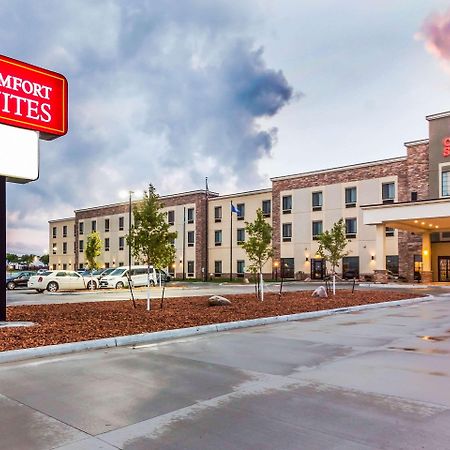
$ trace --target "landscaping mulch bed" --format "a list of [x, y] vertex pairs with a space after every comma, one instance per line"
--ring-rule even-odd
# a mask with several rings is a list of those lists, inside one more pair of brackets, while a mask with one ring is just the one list
[[158, 299], [152, 299], [152, 311], [146, 311], [146, 301], [137, 301], [137, 309], [133, 308], [131, 301], [121, 301], [21, 306], [7, 307], [7, 321], [31, 321], [37, 325], [30, 327], [14, 327], [0, 329], [0, 351], [26, 348], [134, 334], [249, 319], [344, 307], [417, 297], [421, 295], [388, 291], [354, 291], [338, 290], [335, 296], [323, 299], [312, 298], [309, 291], [283, 293], [280, 300], [277, 294], [266, 294], [264, 302], [258, 302], [254, 295], [244, 294], [227, 296], [232, 302], [232, 306], [208, 307], [208, 297], [173, 298], [166, 300], [161, 311]]

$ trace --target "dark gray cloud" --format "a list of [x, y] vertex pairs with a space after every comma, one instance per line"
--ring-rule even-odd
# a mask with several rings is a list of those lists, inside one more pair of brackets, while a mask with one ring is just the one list
[[182, 1], [71, 1], [1, 1], [0, 16], [2, 23], [0, 38], [5, 54], [64, 73], [69, 80], [70, 102], [69, 135], [55, 141], [42, 143], [41, 180], [26, 186], [9, 186], [9, 247], [14, 248], [28, 241], [23, 232], [35, 229], [24, 251], [39, 250], [43, 244], [35, 242], [37, 229], [46, 237], [48, 219], [70, 215], [74, 208], [118, 201], [118, 191], [128, 188], [142, 189], [151, 181], [162, 194], [202, 187], [205, 175], [209, 177], [211, 188], [224, 191], [254, 187], [262, 184], [257, 168], [258, 159], [269, 154], [276, 140], [277, 130], [261, 128], [260, 120], [277, 114], [293, 97], [293, 90], [281, 70], [269, 68], [264, 59], [264, 52], [246, 32], [249, 15], [244, 6], [233, 6], [232, 2]]

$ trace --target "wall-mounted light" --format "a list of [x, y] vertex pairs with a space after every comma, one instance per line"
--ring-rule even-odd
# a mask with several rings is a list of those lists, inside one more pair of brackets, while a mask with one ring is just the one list
[[374, 259], [375, 261], [375, 257], [373, 254], [371, 257], [372, 262]]
[[305, 262], [309, 262], [309, 257], [306, 257], [305, 260]]
[[427, 251], [429, 250], [423, 250], [423, 255], [426, 256], [427, 256], [429, 252]]

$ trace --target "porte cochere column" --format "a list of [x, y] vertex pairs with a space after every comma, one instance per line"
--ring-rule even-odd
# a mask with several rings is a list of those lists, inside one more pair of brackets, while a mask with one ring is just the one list
[[433, 281], [433, 273], [431, 267], [431, 249], [430, 232], [426, 232], [422, 234], [422, 266], [421, 279], [422, 283], [427, 284]]
[[375, 260], [374, 281], [381, 283], [387, 283], [388, 281], [387, 273], [386, 268], [386, 262], [385, 239], [385, 224], [376, 224], [376, 249]]

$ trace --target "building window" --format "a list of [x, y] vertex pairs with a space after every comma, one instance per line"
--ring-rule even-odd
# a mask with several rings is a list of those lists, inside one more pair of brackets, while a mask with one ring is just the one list
[[241, 228], [237, 229], [237, 244], [241, 244], [245, 242], [245, 228]]
[[119, 231], [123, 231], [124, 229], [124, 217], [122, 216], [120, 217], [119, 218]]
[[397, 255], [389, 255], [387, 256], [386, 257], [386, 269], [391, 272], [395, 275], [398, 275], [399, 271], [399, 260]]
[[110, 249], [110, 240], [109, 238], [105, 238], [104, 243], [104, 247], [105, 251], [109, 251]]
[[312, 210], [314, 211], [318, 211], [322, 210], [323, 200], [323, 196], [321, 191], [317, 192], [313, 192], [312, 195]]
[[389, 183], [383, 183], [382, 186], [382, 202], [385, 203], [393, 203], [395, 198], [395, 185], [394, 181]]
[[53, 227], [52, 230], [52, 237], [55, 238], [57, 237], [57, 227]]
[[124, 237], [119, 237], [119, 251], [124, 250]]
[[245, 204], [243, 203], [239, 203], [241, 204], [237, 204], [238, 213], [237, 216], [237, 220], [244, 220], [245, 212]]
[[346, 218], [345, 221], [346, 237], [349, 238], [355, 238], [357, 233], [357, 219], [355, 218]]
[[187, 276], [190, 277], [194, 277], [194, 261], [187, 261]]
[[194, 223], [194, 208], [188, 208], [187, 211], [187, 222], [190, 224]]
[[390, 227], [386, 227], [385, 230], [385, 236], [388, 237], [393, 237], [395, 233], [395, 229]]
[[442, 166], [441, 179], [441, 187], [442, 197], [445, 197], [450, 196], [450, 166], [444, 166], [443, 168]]
[[222, 261], [215, 261], [214, 266], [214, 276], [217, 277], [221, 277], [222, 273]]
[[411, 201], [414, 202], [418, 200], [418, 195], [417, 191], [412, 191], [411, 194]]
[[170, 225], [174, 225], [175, 221], [175, 212], [174, 210], [170, 210], [169, 212], [168, 210], [168, 224]]
[[262, 212], [264, 217], [270, 217], [271, 215], [271, 200], [263, 200], [262, 203]]
[[193, 247], [194, 245], [194, 231], [188, 231], [187, 236], [188, 247]]
[[83, 240], [79, 240], [79, 252], [82, 253], [84, 252], [84, 242]]
[[282, 196], [282, 210], [283, 214], [290, 214], [292, 210], [292, 195]]
[[110, 267], [110, 263], [109, 262], [105, 262], [105, 267], [106, 269]]
[[63, 270], [67, 270], [67, 263], [63, 263]]
[[312, 234], [313, 240], [317, 240], [318, 239], [320, 234], [322, 234], [323, 230], [323, 225], [322, 221], [313, 221], [312, 224]]
[[221, 222], [222, 216], [222, 208], [221, 206], [218, 206], [214, 207], [214, 216], [215, 222]]
[[222, 242], [222, 230], [215, 230], [214, 237], [215, 246], [221, 246]]
[[79, 224], [79, 235], [83, 235], [84, 233], [84, 224], [85, 223], [81, 222]]
[[79, 263], [79, 269], [83, 269], [83, 263]]
[[118, 265], [120, 267], [124, 266], [124, 262], [119, 262]]
[[58, 265], [54, 264], [52, 266], [53, 270], [56, 270], [57, 266]]
[[53, 245], [52, 249], [52, 253], [54, 256], [57, 252], [57, 248], [56, 243], [55, 245]]
[[96, 224], [96, 220], [92, 220], [91, 225], [91, 230], [92, 232], [96, 232], [97, 229]]
[[63, 242], [63, 254], [67, 254], [67, 242]]
[[348, 187], [350, 188], [345, 188], [345, 204], [346, 208], [348, 208], [355, 207], [357, 202], [357, 188], [355, 187]]
[[282, 241], [285, 242], [290, 242], [292, 239], [292, 223], [285, 223], [283, 224], [282, 225]]
[[355, 256], [351, 256], [353, 257], [346, 257], [342, 258], [342, 262], [343, 278], [348, 279], [354, 278], [358, 278], [359, 276], [359, 257]]
[[63, 236], [64, 238], [67, 237], [67, 227], [65, 224], [63, 227]]
[[237, 263], [237, 276], [239, 277], [243, 277], [245, 272], [245, 261], [243, 260], [238, 260]]
[[105, 231], [105, 232], [109, 232], [110, 230], [110, 219], [105, 219], [104, 225]]

